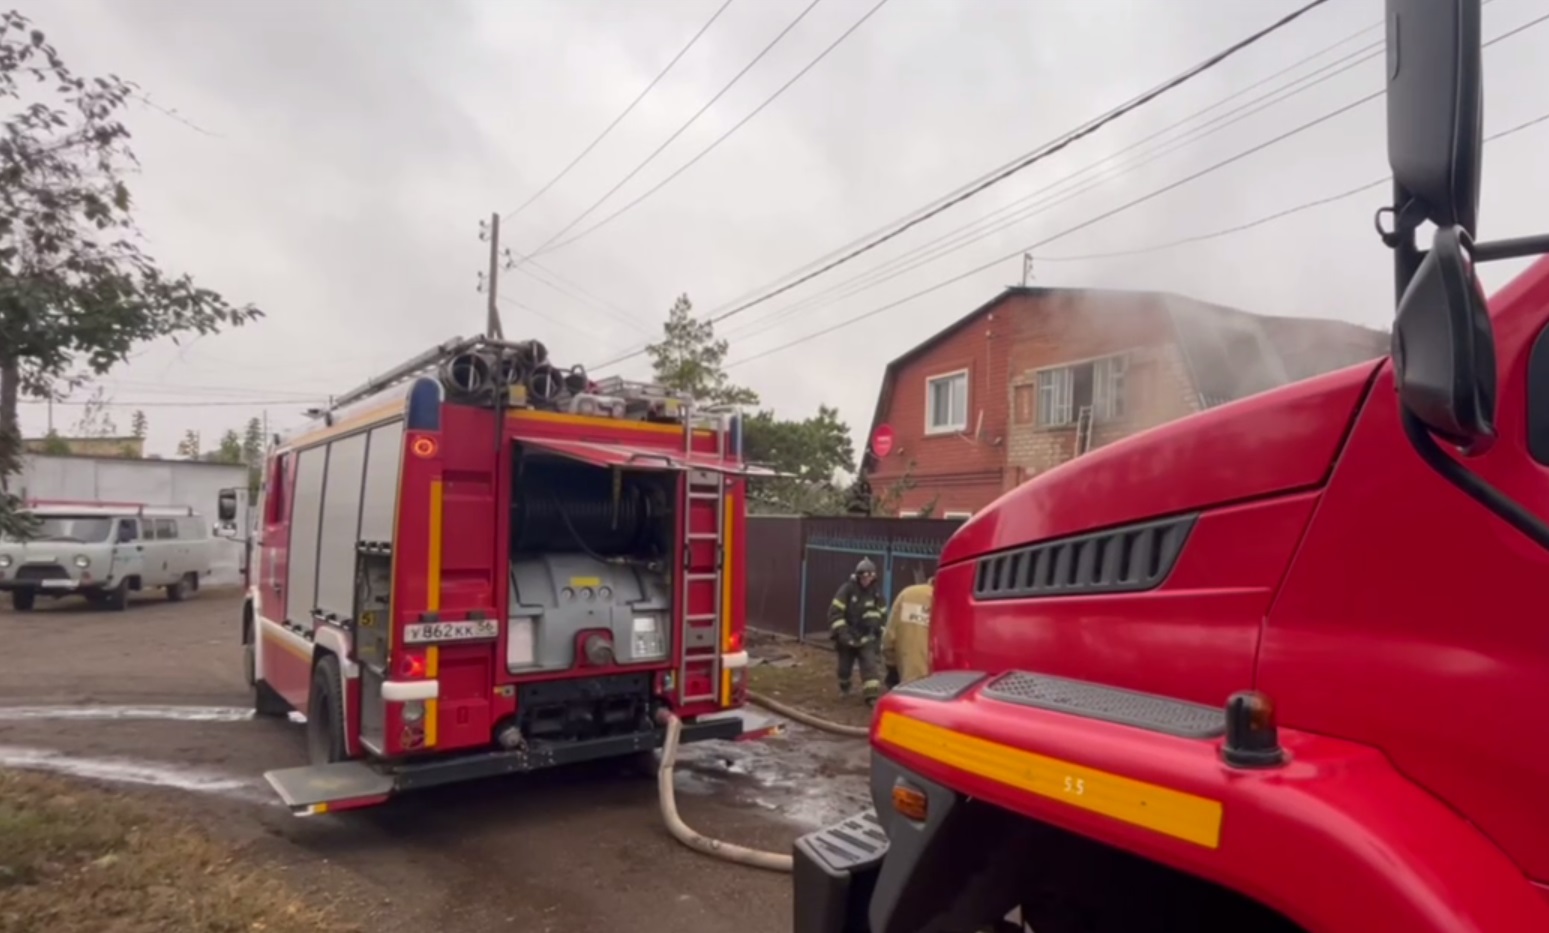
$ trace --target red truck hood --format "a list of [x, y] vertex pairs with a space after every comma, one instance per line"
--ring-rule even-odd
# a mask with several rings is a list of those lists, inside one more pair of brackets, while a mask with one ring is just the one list
[[1005, 494], [966, 523], [945, 546], [941, 564], [946, 565], [1005, 548], [1319, 485], [1325, 480], [1357, 410], [1383, 360], [1369, 361], [1259, 394], [1144, 431], [1064, 463]]

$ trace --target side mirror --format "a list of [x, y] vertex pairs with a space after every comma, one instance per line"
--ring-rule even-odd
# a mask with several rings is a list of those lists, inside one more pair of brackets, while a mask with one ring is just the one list
[[1482, 141], [1481, 0], [1386, 0], [1388, 154], [1395, 182], [1425, 210], [1422, 218], [1440, 227], [1458, 226], [1473, 237], [1476, 231], [1480, 182]]
[[221, 522], [231, 522], [235, 520], [237, 515], [237, 494], [235, 489], [224, 489], [219, 492], [218, 505], [218, 517]]
[[1497, 385], [1495, 346], [1485, 298], [1468, 253], [1473, 244], [1459, 227], [1438, 229], [1430, 249], [1400, 300], [1392, 340], [1392, 354], [1400, 403], [1434, 434], [1468, 453], [1481, 453], [1494, 438]]

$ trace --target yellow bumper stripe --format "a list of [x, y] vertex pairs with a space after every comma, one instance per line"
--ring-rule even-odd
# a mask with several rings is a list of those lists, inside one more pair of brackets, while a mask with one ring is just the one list
[[1220, 802], [981, 739], [887, 711], [882, 714], [876, 737], [897, 747], [1000, 784], [1209, 848], [1219, 848], [1223, 808]]

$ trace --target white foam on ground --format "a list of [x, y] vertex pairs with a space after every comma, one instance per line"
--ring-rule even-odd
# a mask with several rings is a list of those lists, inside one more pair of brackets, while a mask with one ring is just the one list
[[250, 709], [223, 707], [151, 705], [138, 706], [124, 705], [53, 705], [49, 706], [0, 706], [0, 721], [68, 720], [83, 721], [157, 720], [191, 722], [234, 722], [252, 719], [255, 713]]
[[219, 773], [142, 761], [71, 756], [54, 750], [18, 746], [0, 745], [0, 767], [49, 772], [81, 778], [131, 784], [162, 787], [241, 799], [252, 802], [274, 803], [272, 796], [265, 793], [255, 782]]

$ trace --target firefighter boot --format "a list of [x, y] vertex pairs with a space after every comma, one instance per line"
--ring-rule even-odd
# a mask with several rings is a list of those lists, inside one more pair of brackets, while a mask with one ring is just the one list
[[877, 701], [880, 691], [880, 682], [874, 679], [869, 679], [863, 682], [862, 691], [865, 703], [868, 708], [873, 707]]
[[839, 681], [839, 691], [842, 696], [849, 696], [851, 692], [851, 683], [848, 681]]

